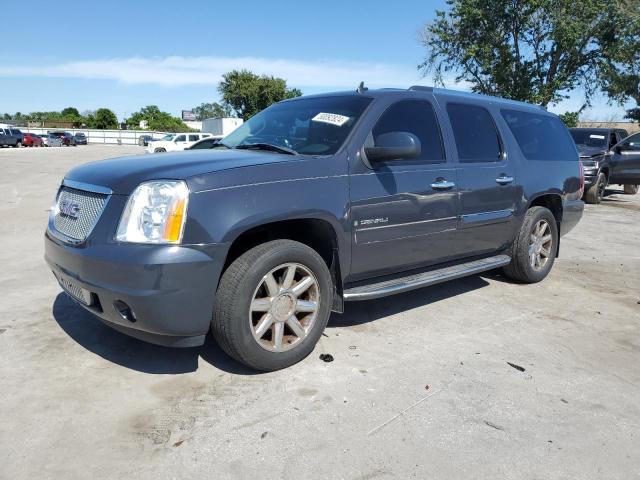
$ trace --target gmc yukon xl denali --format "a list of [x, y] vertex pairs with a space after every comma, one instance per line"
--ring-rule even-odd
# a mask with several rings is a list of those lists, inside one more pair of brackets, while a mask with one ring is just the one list
[[163, 345], [181, 347], [202, 345], [209, 330], [226, 353], [254, 369], [269, 371], [291, 366], [309, 354], [320, 337], [332, 311], [343, 312], [343, 302], [377, 298], [497, 268], [517, 282], [532, 283], [546, 278], [558, 253], [560, 238], [574, 227], [582, 215], [583, 174], [572, 137], [557, 116], [529, 104], [427, 87], [370, 91], [361, 86], [357, 91], [302, 97], [273, 104], [226, 137], [214, 149], [119, 158], [80, 165], [67, 173], [59, 189], [45, 236], [45, 258], [63, 289], [79, 304], [112, 327], [136, 338]]

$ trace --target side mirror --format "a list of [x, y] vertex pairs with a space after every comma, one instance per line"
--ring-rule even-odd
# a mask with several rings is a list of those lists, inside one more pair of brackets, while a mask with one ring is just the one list
[[421, 152], [421, 147], [420, 140], [413, 134], [406, 132], [399, 131], [395, 132], [390, 132], [382, 134], [376, 137], [374, 141], [374, 146], [370, 147], [365, 147], [364, 151], [368, 159], [373, 162], [380, 161], [402, 160], [415, 158], [419, 156]]

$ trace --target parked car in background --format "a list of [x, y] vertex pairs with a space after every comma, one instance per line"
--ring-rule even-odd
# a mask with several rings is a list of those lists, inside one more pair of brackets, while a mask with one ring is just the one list
[[601, 202], [608, 184], [619, 182], [613, 181], [611, 165], [612, 148], [628, 135], [627, 130], [610, 128], [571, 128], [570, 133], [578, 149], [585, 173], [585, 186], [584, 199], [587, 203], [596, 204]]
[[75, 144], [78, 145], [87, 145], [87, 138], [85, 134], [81, 132], [78, 132], [74, 134]]
[[0, 128], [0, 146], [22, 147], [24, 141], [24, 136], [22, 132], [18, 129], [10, 127], [5, 128]]
[[640, 185], [640, 133], [636, 133], [624, 139], [613, 147], [610, 159], [611, 171], [611, 183], [614, 183], [623, 185], [624, 193], [629, 194], [635, 194], [639, 191]]
[[43, 146], [48, 147], [60, 147], [63, 145], [62, 140], [60, 137], [52, 134], [42, 134], [41, 137], [43, 142]]
[[143, 146], [148, 146], [149, 142], [153, 140], [153, 136], [152, 135], [144, 134], [142, 135], [140, 135], [138, 139], [138, 145]]
[[[224, 352], [254, 369], [269, 371], [287, 367], [306, 357], [321, 337], [332, 311], [343, 312], [343, 302], [379, 298], [498, 268], [510, 278], [523, 283], [541, 282], [549, 273], [559, 251], [560, 237], [573, 229], [583, 214], [583, 176], [575, 144], [559, 117], [531, 104], [472, 94], [418, 86], [407, 89], [365, 90], [300, 97], [274, 104], [250, 119], [212, 149], [113, 159], [79, 165], [67, 173], [60, 185], [45, 236], [45, 258], [64, 291], [78, 304], [119, 331], [148, 342], [177, 347], [201, 346], [210, 330]], [[387, 355], [394, 355], [394, 340], [390, 337]]]
[[26, 147], [39, 147], [43, 146], [42, 140], [39, 135], [38, 135], [34, 133], [24, 133], [23, 136], [23, 145]]
[[157, 153], [175, 151], [180, 151], [184, 150], [198, 141], [204, 138], [212, 137], [212, 134], [206, 133], [180, 133], [168, 135], [159, 140], [155, 140], [148, 143], [146, 150], [147, 153]]
[[223, 137], [221, 136], [213, 136], [205, 138], [193, 144], [185, 149], [186, 150], [211, 149], [215, 147], [218, 143]]
[[55, 136], [61, 139], [62, 144], [65, 146], [76, 146], [76, 143], [75, 138], [71, 133], [63, 131], [52, 131], [54, 132], [49, 132], [50, 134]]

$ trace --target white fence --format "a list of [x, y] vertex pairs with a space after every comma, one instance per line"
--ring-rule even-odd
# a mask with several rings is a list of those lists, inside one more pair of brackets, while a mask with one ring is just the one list
[[154, 138], [159, 138], [167, 134], [163, 132], [143, 130], [108, 130], [86, 129], [66, 129], [18, 127], [24, 133], [28, 133], [45, 134], [49, 132], [60, 131], [65, 131], [74, 134], [79, 132], [84, 133], [87, 138], [88, 143], [99, 144], [110, 144], [137, 145], [141, 135], [150, 135]]

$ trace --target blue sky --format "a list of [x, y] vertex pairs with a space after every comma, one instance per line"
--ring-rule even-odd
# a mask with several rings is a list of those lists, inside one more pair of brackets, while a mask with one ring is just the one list
[[[65, 4], [55, 8], [49, 0], [28, 2], [28, 11], [36, 13], [36, 18], [25, 20], [25, 5], [18, 2], [3, 4], [2, 35], [5, 44], [13, 47], [0, 49], [0, 112], [58, 110], [73, 105], [81, 111], [109, 106], [121, 119], [145, 105], [154, 104], [174, 114], [204, 102], [219, 100], [216, 87], [222, 73], [235, 68], [247, 68], [255, 72], [280, 76], [306, 93], [355, 88], [361, 79], [373, 87], [407, 87], [415, 83], [431, 84], [430, 79], [421, 78], [416, 68], [425, 53], [417, 38], [422, 25], [433, 18], [435, 9], [445, 7], [445, 1], [406, 0], [401, 2], [330, 0], [312, 2], [272, 1], [201, 1], [175, 2], [110, 0]], [[610, 119], [623, 117], [623, 108], [607, 105], [605, 99], [597, 98], [592, 109], [584, 114], [591, 119]], [[571, 99], [551, 109], [560, 112], [578, 108], [582, 102], [581, 92], [575, 92]], [[449, 83], [450, 88], [464, 89], [464, 85]]]

